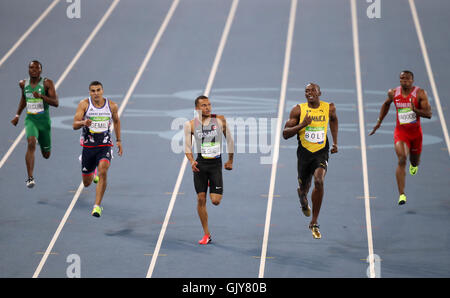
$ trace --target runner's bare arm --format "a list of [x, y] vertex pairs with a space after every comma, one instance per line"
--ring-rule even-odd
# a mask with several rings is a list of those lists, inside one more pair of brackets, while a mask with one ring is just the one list
[[19, 118], [19, 117], [23, 110], [26, 106], [26, 101], [23, 90], [25, 82], [23, 81], [25, 80], [21, 80], [19, 83], [19, 84], [21, 91], [21, 98], [19, 102], [18, 108], [15, 116], [11, 121], [11, 123], [15, 126], [17, 125]]
[[118, 148], [118, 152], [119, 156], [122, 156], [123, 152], [122, 144], [121, 139], [121, 125], [120, 118], [118, 114], [118, 106], [115, 102], [111, 101], [110, 100], [110, 104], [112, 115], [112, 116], [116, 138], [116, 144]]
[[227, 124], [226, 119], [223, 115], [218, 115], [217, 117], [222, 128], [222, 131], [226, 139], [227, 143], [228, 161], [225, 163], [224, 168], [228, 170], [232, 170], [233, 161], [234, 155], [234, 141], [231, 133]]
[[305, 117], [304, 121], [300, 124], [299, 125], [299, 121], [301, 113], [301, 109], [299, 105], [297, 105], [292, 108], [289, 118], [286, 122], [285, 125], [283, 132], [283, 137], [284, 139], [288, 139], [296, 135], [297, 135], [298, 131], [305, 127], [309, 124], [311, 123], [311, 119], [307, 114]]
[[197, 172], [199, 172], [199, 169], [195, 166], [197, 165], [197, 161], [195, 161], [192, 151], [192, 145], [193, 125], [193, 120], [189, 121], [187, 121], [184, 126], [185, 142], [185, 154], [191, 165], [192, 169], [192, 171]]
[[426, 118], [431, 119], [432, 115], [431, 105], [429, 103], [428, 97], [426, 91], [422, 89], [421, 88], [418, 92], [418, 106], [420, 107], [416, 108], [413, 104], [411, 107], [412, 109], [418, 116]]
[[192, 136], [191, 121], [187, 121], [184, 125], [185, 143], [185, 154], [189, 161], [192, 163], [194, 160], [192, 152]]
[[88, 100], [89, 99], [85, 99], [81, 101], [80, 101], [75, 114], [73, 124], [73, 130], [77, 130], [83, 127], [84, 126], [90, 126], [92, 121], [88, 119], [83, 120], [84, 115], [89, 105]]
[[41, 98], [50, 105], [56, 107], [60, 106], [59, 105], [59, 101], [53, 81], [49, 79], [45, 79], [44, 82], [44, 86], [47, 95], [39, 94], [35, 94], [37, 92], [33, 92], [33, 93], [36, 97]]
[[383, 120], [389, 111], [390, 106], [392, 103], [394, 98], [395, 90], [396, 89], [390, 89], [388, 92], [388, 96], [387, 98], [381, 107], [379, 116], [377, 120], [377, 122], [373, 129], [369, 135], [369, 136], [374, 134], [376, 130], [380, 127]]
[[333, 141], [333, 143], [331, 151], [332, 154], [338, 152], [338, 118], [336, 112], [336, 108], [334, 104], [335, 103], [330, 103], [329, 116], [329, 123]]

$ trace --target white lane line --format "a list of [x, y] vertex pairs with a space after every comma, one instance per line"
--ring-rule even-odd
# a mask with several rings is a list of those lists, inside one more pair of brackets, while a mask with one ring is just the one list
[[[52, 250], [55, 243], [58, 238], [60, 233], [66, 222], [82, 191], [84, 187], [83, 183], [81, 182], [72, 200], [61, 221], [56, 231], [49, 244], [49, 245], [33, 275], [33, 278], [37, 278], [39, 275], [48, 257]], [[66, 70], [55, 85], [56, 89], [62, 82], [74, 65], [78, 60], [89, 44], [111, 14], [116, 6], [121, 0], [115, 0], [108, 9], [103, 16], [97, 25], [71, 62]]]
[[58, 4], [59, 0], [54, 0], [38, 18], [26, 31], [17, 41], [9, 51], [4, 55], [0, 61], [0, 68], [3, 64], [14, 52], [22, 43], [31, 33], [46, 17], [54, 7]]
[[228, 36], [237, 8], [239, 1], [234, 0], [231, 6], [230, 10], [224, 29], [218, 48], [210, 73], [204, 92], [204, 96], [209, 96], [218, 68], [223, 52]]
[[[112, 12], [120, 0], [114, 0], [114, 1], [99, 22], [91, 33], [86, 40], [82, 46], [74, 57], [58, 80], [55, 84], [55, 89], [58, 89], [61, 84], [72, 69], [93, 39], [97, 33], [101, 28]], [[7, 152], [3, 157], [0, 162], [0, 169], [1, 169], [20, 141], [25, 134], [25, 129], [24, 127], [19, 135], [15, 140]]]
[[42, 257], [40, 262], [33, 275], [32, 278], [37, 278], [39, 275], [49, 255], [50, 255], [54, 245], [70, 214], [77, 201], [77, 200], [81, 193], [84, 187], [82, 182], [81, 182], [74, 196], [74, 197], [65, 213], [54, 235], [51, 240], [49, 245]]
[[370, 197], [368, 177], [367, 162], [365, 133], [365, 126], [364, 113], [363, 98], [361, 78], [360, 56], [358, 31], [357, 14], [356, 4], [355, 0], [351, 0], [352, 28], [355, 70], [357, 93], [358, 107], [360, 134], [361, 154], [362, 158], [363, 180], [364, 189], [365, 211], [368, 244], [370, 277], [375, 278], [375, 270], [373, 254], [374, 254], [373, 243], [371, 219], [370, 204]]
[[[170, 218], [176, 199], [184, 174], [188, 161], [186, 156], [184, 156], [176, 182], [165, 217], [157, 242], [146, 277], [151, 279], [154, 269], [161, 246]], [[207, 83], [207, 85], [204, 91], [204, 95], [208, 96], [210, 92], [221, 58], [228, 36], [236, 11], [238, 6], [239, 0], [233, 0], [226, 22], [219, 45]]]
[[285, 52], [285, 57], [282, 77], [280, 97], [278, 112], [277, 125], [273, 155], [272, 166], [266, 214], [266, 218], [264, 232], [260, 262], [259, 278], [263, 278], [264, 274], [268, 242], [272, 208], [274, 194], [276, 173], [277, 173], [277, 164], [279, 156], [280, 142], [285, 102], [291, 54], [297, 6], [297, 0], [292, 0], [291, 4]]
[[134, 91], [137, 84], [141, 78], [142, 75], [156, 48], [159, 43], [161, 38], [165, 31], [179, 3], [179, 0], [174, 0], [171, 6], [168, 11], [168, 12], [151, 45], [132, 83], [119, 109], [119, 114], [122, 113], [131, 96]]
[[[54, 0], [40, 16], [28, 29], [19, 39], [8, 52], [4, 55], [0, 61], [0, 68], [3, 64], [13, 53], [31, 33], [42, 21], [50, 12], [59, 1], [60, 0]], [[2, 168], [4, 164], [12, 152], [25, 134], [25, 129], [23, 129], [19, 135], [15, 140], [4, 156], [0, 161], [0, 168]]]
[[421, 49], [426, 68], [432, 90], [433, 93], [433, 97], [435, 101], [442, 128], [447, 147], [448, 154], [450, 155], [450, 141], [447, 127], [439, 96], [436, 85], [427, 50], [422, 31], [417, 12], [414, 0], [409, 0], [409, 3], [416, 30]]
[[16, 147], [25, 134], [26, 133], [25, 128], [23, 128], [19, 135], [16, 138], [8, 150], [0, 161], [0, 169], [2, 168], [4, 164]]

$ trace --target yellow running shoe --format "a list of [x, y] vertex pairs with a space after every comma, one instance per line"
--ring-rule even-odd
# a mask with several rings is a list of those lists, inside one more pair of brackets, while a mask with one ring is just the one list
[[311, 215], [311, 210], [308, 204], [304, 207], [302, 206], [301, 208], [303, 213], [306, 217], [310, 217]]
[[410, 175], [413, 176], [417, 174], [418, 170], [418, 166], [415, 167], [410, 164], [409, 171]]
[[406, 202], [406, 196], [405, 194], [401, 194], [399, 197], [399, 199], [398, 204], [401, 205], [405, 204]]
[[95, 205], [92, 211], [92, 216], [96, 217], [100, 217], [102, 213], [103, 208], [101, 206]]
[[308, 201], [306, 198], [304, 202], [300, 197], [300, 199], [301, 209], [303, 213], [306, 217], [309, 217], [311, 214], [311, 210], [309, 206]]
[[311, 231], [314, 239], [321, 239], [321, 234], [319, 230], [319, 225], [315, 224], [311, 224], [310, 223], [309, 228]]

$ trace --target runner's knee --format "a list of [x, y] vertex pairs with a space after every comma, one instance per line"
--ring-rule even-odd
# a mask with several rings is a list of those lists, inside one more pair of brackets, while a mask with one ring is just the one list
[[306, 195], [309, 191], [311, 184], [311, 179], [306, 179], [306, 181], [302, 181], [302, 179], [298, 178], [298, 184], [299, 186], [297, 190], [299, 195]]
[[407, 165], [406, 164], [407, 159], [406, 155], [399, 155], [398, 158], [398, 165], [403, 167]]
[[85, 176], [87, 177], [83, 177], [83, 183], [85, 187], [91, 186], [89, 185], [91, 184], [93, 179], [92, 178], [91, 176]]
[[199, 193], [197, 199], [198, 205], [202, 205], [200, 206], [206, 205], [206, 193]]
[[304, 189], [306, 188], [300, 186], [300, 187], [297, 188], [297, 191], [299, 198], [302, 198], [307, 196], [308, 189]]
[[211, 194], [211, 200], [213, 204], [214, 205], [216, 206], [220, 204], [222, 196], [217, 194]]
[[28, 141], [28, 150], [30, 150], [34, 151], [36, 148], [36, 139], [34, 138], [29, 138]]
[[101, 178], [106, 179], [107, 177], [107, 169], [98, 169], [98, 171], [97, 175]]
[[321, 177], [315, 177], [314, 180], [314, 185], [316, 189], [323, 189], [324, 181], [325, 180]]

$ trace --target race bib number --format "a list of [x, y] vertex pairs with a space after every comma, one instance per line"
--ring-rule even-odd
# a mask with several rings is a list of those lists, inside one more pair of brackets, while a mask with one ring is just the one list
[[311, 143], [323, 143], [325, 140], [325, 131], [324, 127], [313, 127], [307, 126], [305, 129], [305, 134], [304, 136], [305, 140]]
[[398, 117], [400, 125], [412, 123], [416, 122], [416, 113], [409, 108], [400, 108], [402, 109], [398, 109]]
[[106, 131], [109, 129], [110, 119], [109, 117], [90, 117], [90, 119], [92, 122], [89, 128], [90, 132], [93, 133], [101, 133]]
[[206, 159], [208, 159], [217, 158], [220, 154], [220, 143], [210, 142], [208, 143], [202, 143], [201, 148], [201, 156]]
[[36, 114], [43, 113], [44, 111], [44, 103], [42, 99], [40, 98], [31, 98], [27, 99], [27, 113], [30, 114]]

